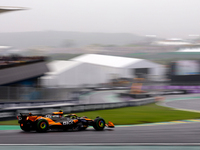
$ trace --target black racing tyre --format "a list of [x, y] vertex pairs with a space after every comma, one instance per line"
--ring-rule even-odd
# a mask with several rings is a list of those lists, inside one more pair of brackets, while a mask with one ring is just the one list
[[49, 125], [47, 120], [43, 119], [41, 119], [37, 121], [36, 124], [36, 131], [39, 132], [45, 132], [49, 129]]
[[104, 129], [105, 125], [105, 120], [102, 118], [96, 118], [94, 121], [94, 122], [93, 126], [95, 130], [100, 131]]
[[22, 130], [27, 132], [30, 131], [30, 125], [24, 124], [20, 124], [20, 127]]

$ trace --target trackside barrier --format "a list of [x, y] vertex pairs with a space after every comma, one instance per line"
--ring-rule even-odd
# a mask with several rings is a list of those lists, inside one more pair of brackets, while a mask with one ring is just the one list
[[42, 115], [50, 113], [57, 111], [61, 109], [65, 113], [81, 112], [88, 111], [97, 110], [101, 110], [108, 109], [125, 107], [132, 106], [138, 106], [156, 102], [154, 97], [150, 97], [152, 98], [147, 98], [143, 99], [133, 100], [124, 102], [108, 103], [87, 104], [83, 104], [73, 105], [69, 104], [53, 105], [31, 106], [28, 106], [11, 108], [5, 109], [7, 108], [1, 109], [0, 110], [0, 121], [7, 120], [16, 119], [16, 116], [20, 114], [18, 113], [29, 113]]
[[67, 100], [58, 99], [56, 100], [27, 100], [29, 101], [25, 100], [11, 101], [0, 101], [0, 110], [1, 108], [10, 107], [15, 107], [32, 106], [36, 106], [47, 105], [51, 105], [61, 103], [78, 103], [79, 101], [80, 96], [83, 95], [90, 93], [93, 90], [79, 90], [75, 91], [75, 90], [70, 93], [68, 91], [68, 96]]
[[73, 100], [60, 100], [54, 101], [56, 100], [52, 101], [31, 101], [27, 102], [29, 101], [22, 102], [24, 101], [14, 102], [0, 102], [0, 110], [1, 108], [10, 107], [21, 107], [28, 106], [26, 107], [32, 106], [36, 106], [47, 105], [51, 105], [59, 103], [77, 103], [78, 101], [78, 97], [76, 101], [75, 99]]

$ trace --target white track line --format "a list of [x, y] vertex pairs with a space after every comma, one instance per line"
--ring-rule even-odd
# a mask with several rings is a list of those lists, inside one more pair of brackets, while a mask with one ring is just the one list
[[200, 146], [200, 143], [72, 143], [70, 144], [0, 144], [0, 146]]

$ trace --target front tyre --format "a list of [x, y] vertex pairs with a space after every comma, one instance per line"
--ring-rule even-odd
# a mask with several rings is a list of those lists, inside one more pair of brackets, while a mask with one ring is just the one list
[[46, 132], [48, 130], [49, 126], [48, 121], [44, 119], [40, 119], [42, 120], [38, 120], [36, 123], [36, 131], [39, 132]]
[[96, 118], [94, 121], [94, 122], [93, 126], [95, 130], [100, 131], [104, 129], [105, 125], [105, 120], [102, 118]]

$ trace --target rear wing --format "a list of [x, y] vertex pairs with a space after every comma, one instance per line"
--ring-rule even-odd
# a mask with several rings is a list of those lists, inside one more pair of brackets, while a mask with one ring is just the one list
[[20, 116], [29, 116], [33, 114], [29, 113], [20, 113], [19, 117]]
[[44, 116], [44, 115], [39, 114], [25, 113], [20, 113], [16, 116], [19, 117], [23, 117], [36, 116]]

